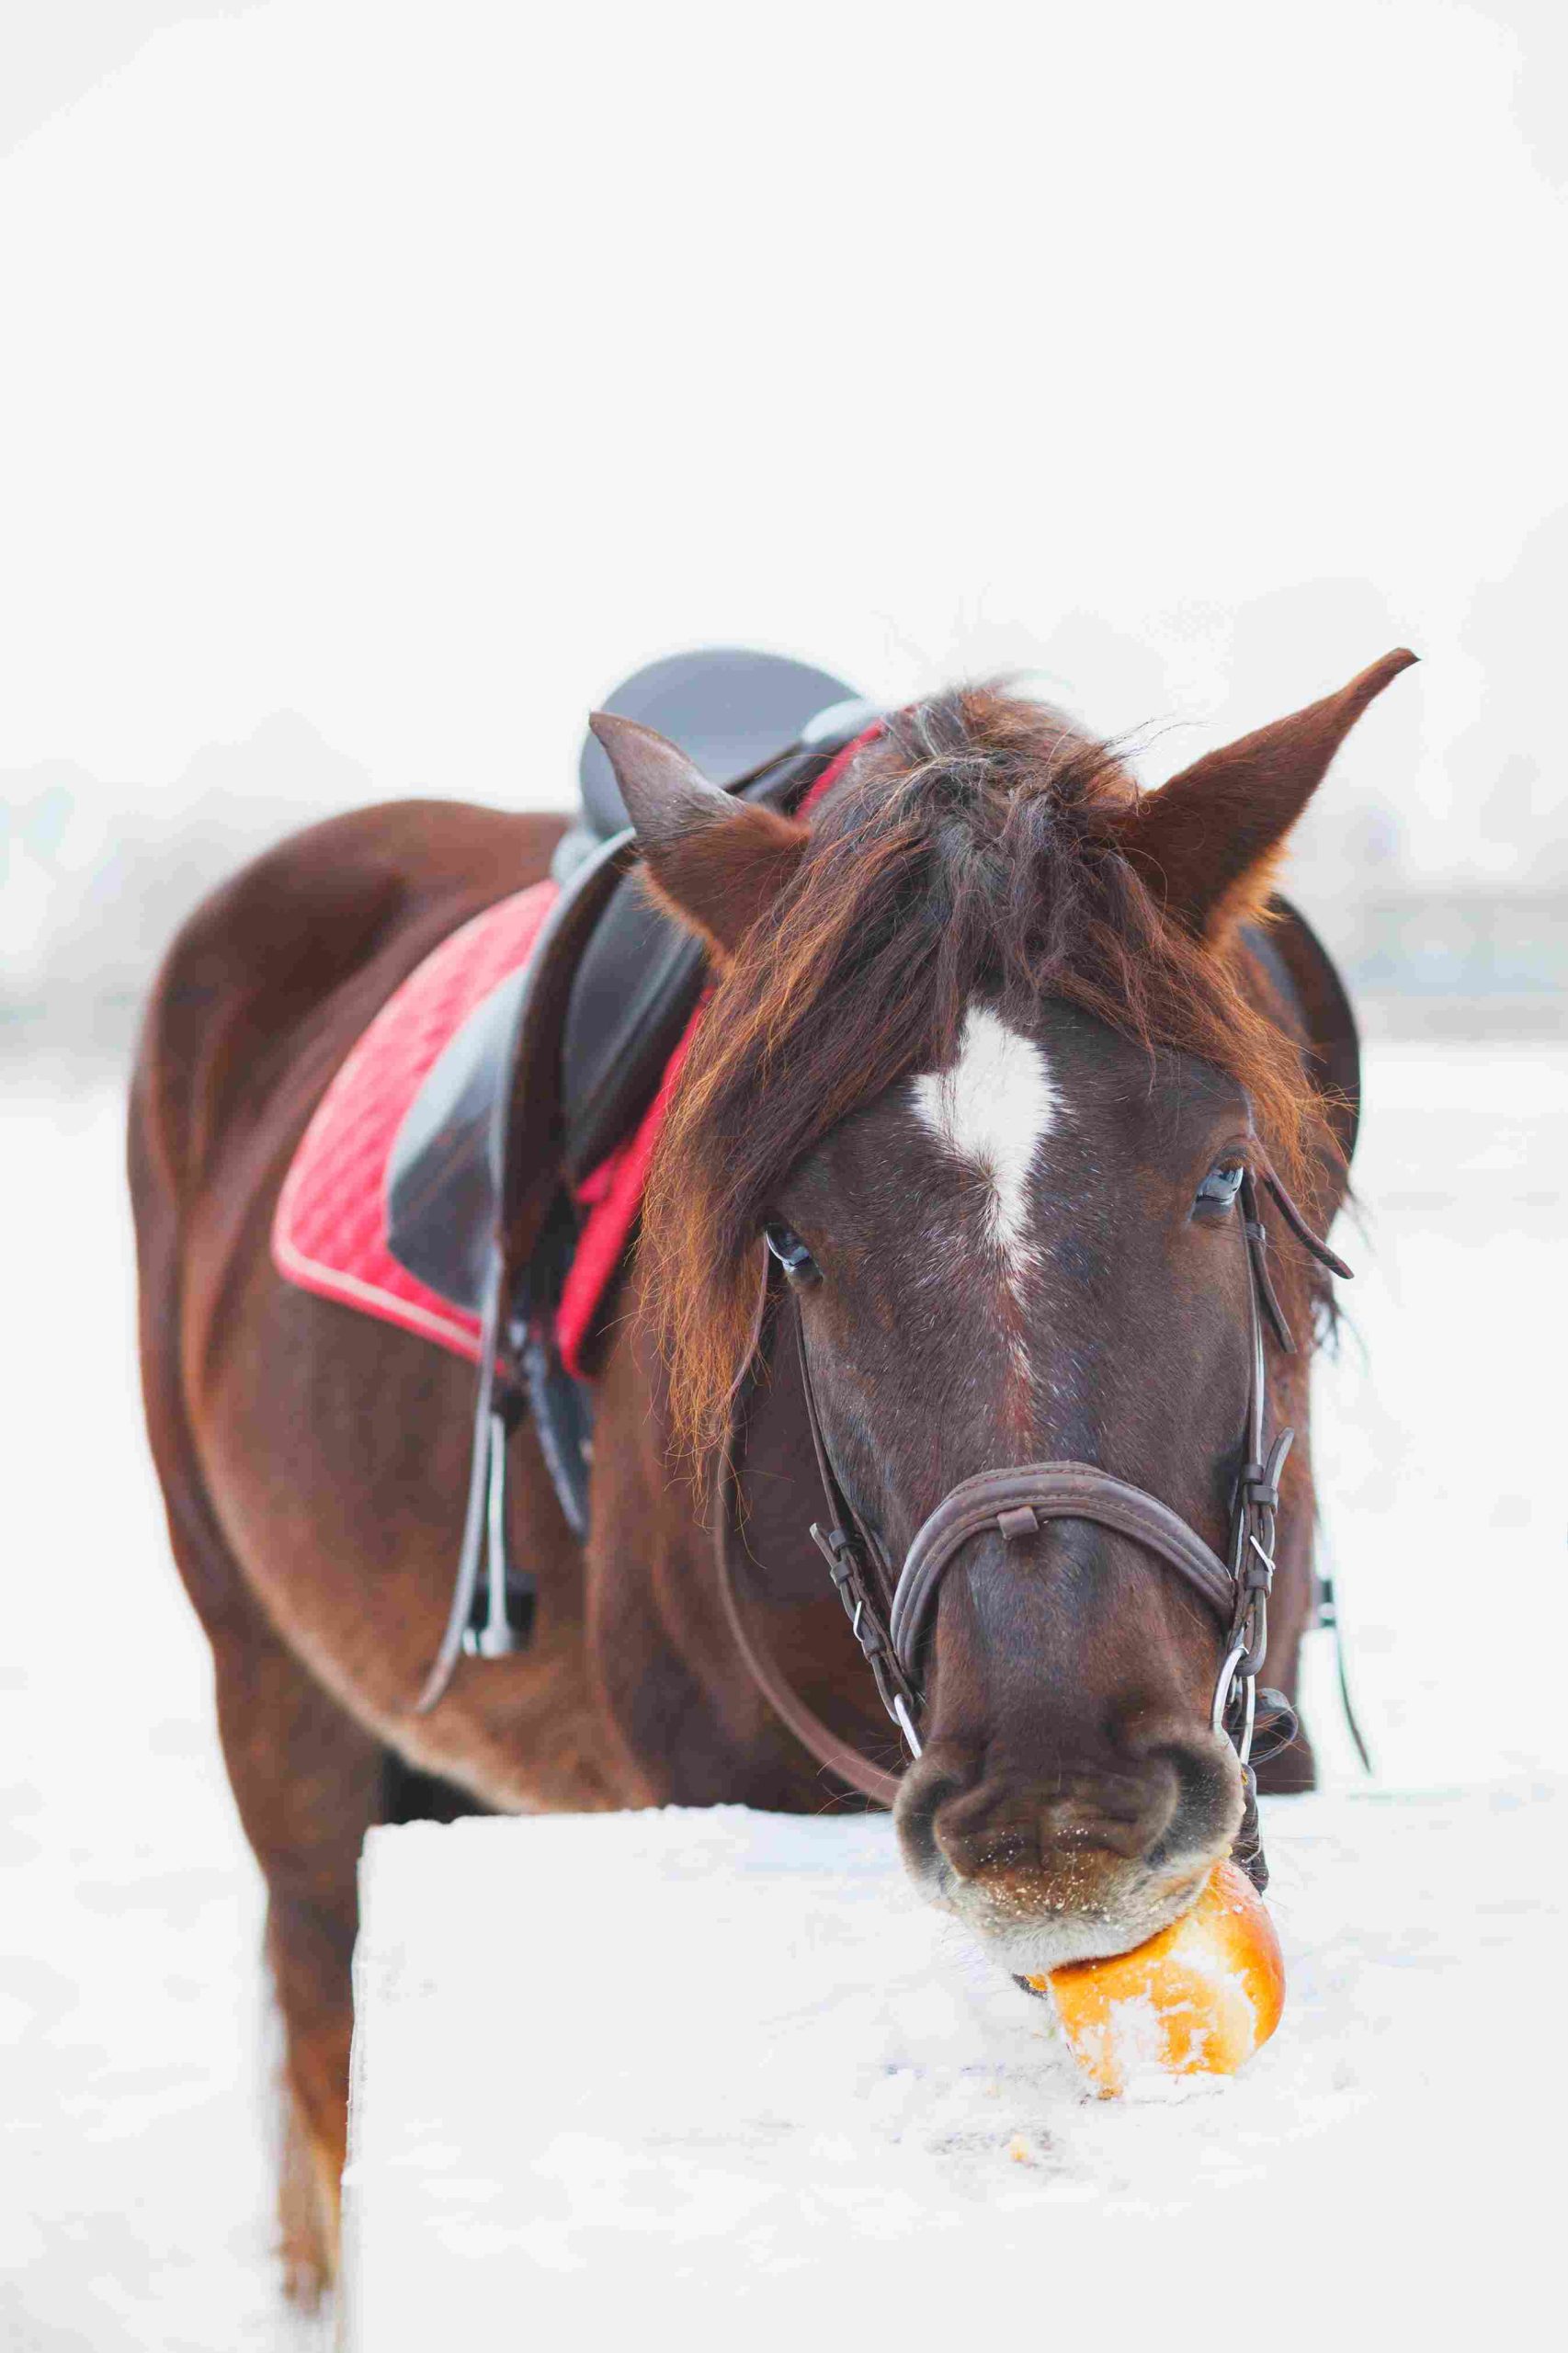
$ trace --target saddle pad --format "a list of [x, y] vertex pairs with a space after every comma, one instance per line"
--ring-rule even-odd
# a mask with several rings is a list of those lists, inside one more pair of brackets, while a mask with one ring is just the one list
[[279, 1274], [298, 1286], [414, 1332], [476, 1362], [479, 1355], [479, 1321], [410, 1275], [388, 1252], [385, 1199], [386, 1166], [393, 1141], [419, 1086], [457, 1029], [481, 1001], [527, 961], [559, 891], [548, 879], [509, 896], [471, 919], [427, 956], [376, 1015], [330, 1084], [296, 1152], [278, 1200], [272, 1233], [272, 1256]]

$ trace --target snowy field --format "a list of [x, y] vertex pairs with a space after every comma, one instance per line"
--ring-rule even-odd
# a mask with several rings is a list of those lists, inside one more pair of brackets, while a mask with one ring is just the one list
[[[1344, 1358], [1322, 1374], [1317, 1441], [1327, 1529], [1380, 1781], [1358, 1789], [1334, 1714], [1325, 1660], [1312, 1660], [1307, 1699], [1331, 1787], [1325, 1798], [1272, 1810], [1279, 1921], [1292, 1961], [1291, 2006], [1278, 2042], [1236, 2086], [1156, 2108], [1083, 2109], [1045, 2046], [1025, 2062], [997, 2026], [1000, 2079], [1036, 2066], [1002, 2191], [979, 2208], [972, 2168], [952, 2183], [955, 2208], [991, 2225], [945, 2274], [929, 2177], [890, 2157], [886, 2181], [854, 2180], [869, 2224], [853, 2277], [828, 2282], [846, 2328], [874, 2325], [889, 2281], [930, 2297], [929, 2316], [1075, 2325], [1110, 2346], [1132, 2314], [1156, 2341], [1370, 2339], [1392, 2314], [1432, 2344], [1524, 2328], [1556, 2248], [1543, 2209], [1562, 2092], [1542, 1991], [1562, 1981], [1546, 1919], [1561, 1886], [1563, 1634], [1561, 1393], [1568, 1051], [1381, 1047], [1370, 1053], [1361, 1186], [1368, 1233], [1339, 1238], [1358, 1269]], [[4, 1594], [6, 1908], [0, 1921], [0, 2021], [8, 2092], [0, 2123], [0, 2347], [297, 2353], [318, 2335], [279, 2310], [270, 2262], [270, 2063], [256, 1960], [259, 1883], [234, 1824], [215, 1747], [205, 1653], [168, 1562], [135, 1398], [118, 1097], [59, 1090], [11, 1066], [0, 1116], [11, 1342], [4, 1381], [9, 1548]], [[705, 2301], [734, 2254], [728, 2238], [682, 2243], [620, 2233], [621, 2325], [651, 2309], [687, 2342], [757, 2342], [795, 2292], [785, 2270], [735, 2306]], [[593, 2236], [616, 2197], [614, 2128], [540, 2194], [540, 2221], [571, 2209]], [[841, 2122], [854, 2020], [828, 2012], [788, 2047]], [[912, 1913], [902, 1975], [882, 2006], [912, 2052], [922, 2035], [916, 1962], [935, 1931]], [[703, 2121], [687, 2104], [668, 2165], [676, 2182], [703, 2169]], [[604, 2020], [588, 1979], [575, 2030], [587, 2073]], [[850, 1929], [845, 1944], [890, 1966], [884, 1928]], [[983, 2085], [949, 2086], [964, 2139]], [[687, 1890], [711, 1920], [727, 1900], [719, 1876]], [[715, 2033], [735, 2032], [734, 1986], [714, 1995]], [[443, 2168], [457, 2209], [467, 2196], [461, 2150]], [[548, 2292], [572, 2312], [570, 2274], [540, 2270]], [[610, 2267], [597, 2263], [574, 2284], [603, 2302]], [[472, 1832], [413, 1833], [455, 1856]], [[530, 2340], [526, 2302], [495, 2343]], [[626, 1950], [625, 2001], [636, 2003], [636, 1949]], [[952, 2000], [933, 1972], [928, 2019]]]

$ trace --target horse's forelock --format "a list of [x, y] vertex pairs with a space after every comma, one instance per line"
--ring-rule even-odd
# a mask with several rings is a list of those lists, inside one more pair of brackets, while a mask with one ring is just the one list
[[688, 1054], [655, 1157], [643, 1219], [646, 1310], [668, 1366], [671, 1416], [677, 1441], [701, 1461], [722, 1438], [728, 1403], [752, 1331], [757, 1230], [792, 1169], [844, 1118], [915, 1068], [948, 1058], [973, 995], [1011, 991], [1064, 998], [1146, 1046], [1191, 1051], [1228, 1070], [1249, 1091], [1260, 1132], [1288, 1184], [1312, 1197], [1322, 1106], [1304, 1080], [1297, 1047], [1242, 995], [1234, 970], [1165, 917], [1120, 847], [1119, 832], [1136, 805], [1137, 789], [1112, 748], [1083, 737], [1051, 710], [991, 688], [965, 688], [896, 715], [823, 809], [798, 873], [724, 972]]

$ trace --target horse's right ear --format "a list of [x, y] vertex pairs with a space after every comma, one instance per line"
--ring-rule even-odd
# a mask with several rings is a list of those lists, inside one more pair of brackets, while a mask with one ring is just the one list
[[1123, 834], [1123, 847], [1167, 912], [1199, 938], [1217, 945], [1238, 924], [1259, 915], [1269, 897], [1276, 866], [1286, 840], [1352, 726], [1385, 687], [1417, 658], [1403, 647], [1386, 654], [1337, 692], [1215, 752], [1142, 799]]
[[809, 835], [806, 828], [761, 805], [741, 802], [708, 781], [676, 746], [650, 728], [614, 714], [595, 712], [587, 722], [611, 764], [657, 896], [683, 921], [704, 936], [720, 954], [726, 957], [793, 875]]

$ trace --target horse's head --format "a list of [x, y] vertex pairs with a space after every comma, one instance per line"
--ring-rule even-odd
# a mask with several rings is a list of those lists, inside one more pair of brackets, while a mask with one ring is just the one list
[[[711, 944], [721, 977], [666, 1127], [644, 1231], [680, 1436], [708, 1449], [748, 1347], [761, 1236], [785, 1262], [832, 1468], [862, 1526], [893, 1565], [942, 1497], [975, 1473], [1066, 1460], [1099, 1466], [1165, 1501], [1217, 1551], [1224, 1547], [1249, 1396], [1248, 1270], [1236, 1194], [1243, 1172], [1271, 1159], [1324, 1200], [1327, 1146], [1297, 1047], [1269, 1019], [1238, 930], [1265, 904], [1277, 853], [1352, 722], [1410, 656], [1392, 655], [1345, 690], [1141, 796], [1121, 766], [1045, 709], [988, 689], [959, 692], [896, 716], [805, 825], [714, 791], [671, 745], [623, 721], [599, 722], [657, 889]], [[1213, 1616], [1132, 1537], [1087, 1518], [1050, 1518], [1009, 1540], [994, 1526], [968, 1539], [942, 1581], [918, 1665], [925, 1751], [904, 1778], [896, 1820], [910, 1870], [1018, 1972], [1131, 1946], [1183, 1910], [1234, 1837], [1243, 1802], [1235, 1753], [1210, 1722], [1220, 1639]]]

